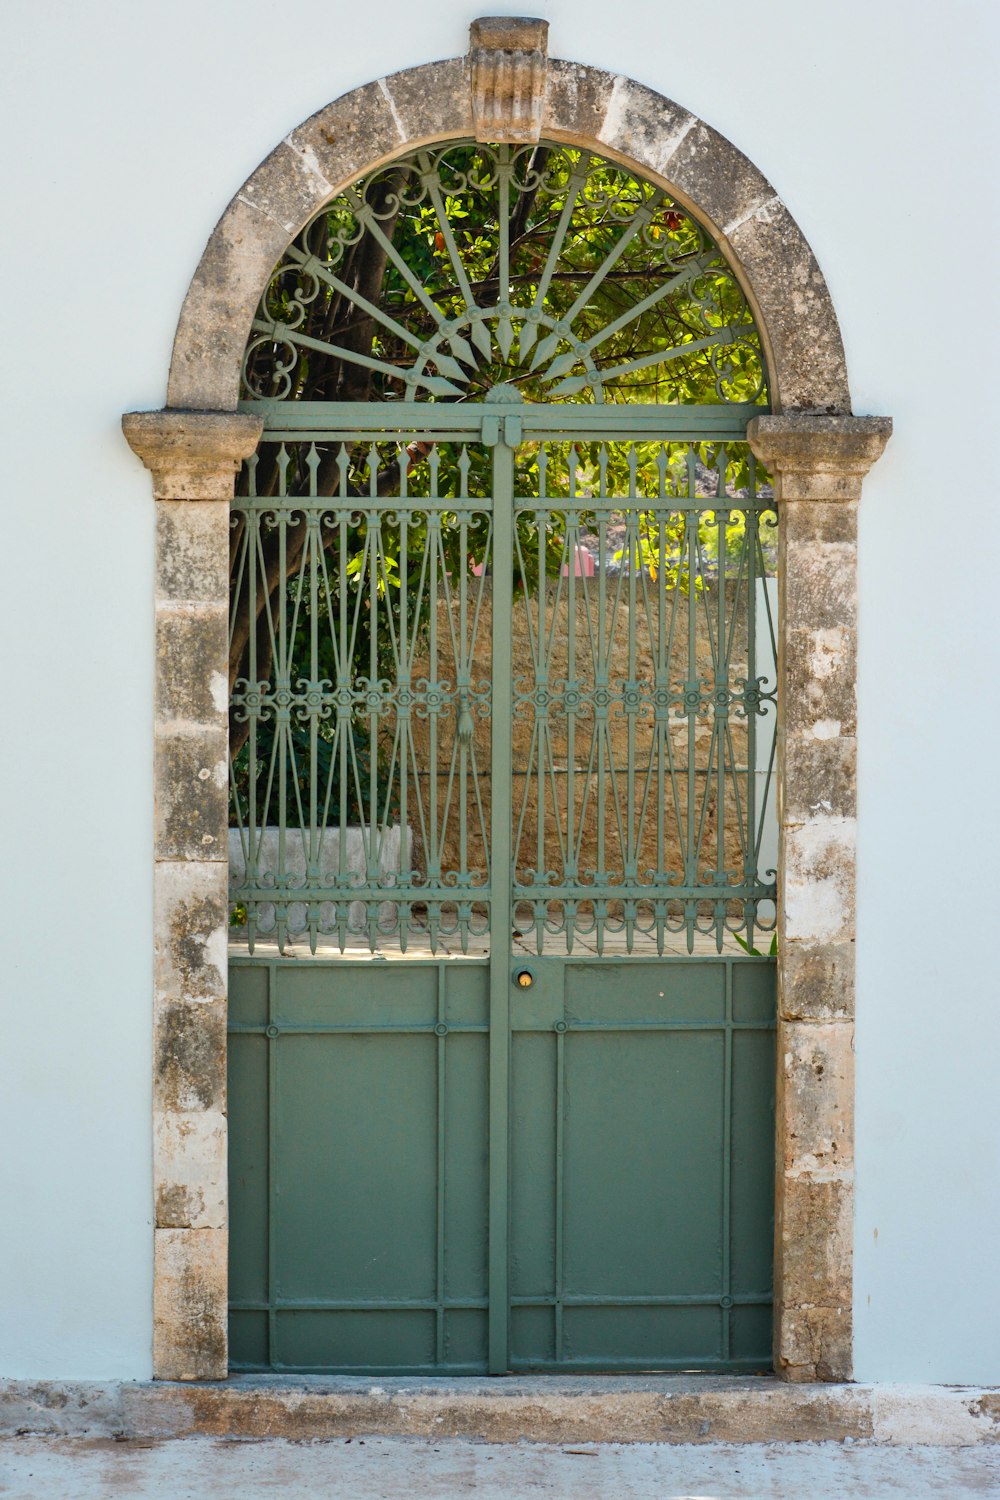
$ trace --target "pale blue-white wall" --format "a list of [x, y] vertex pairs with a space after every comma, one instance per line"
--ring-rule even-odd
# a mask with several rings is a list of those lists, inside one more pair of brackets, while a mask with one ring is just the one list
[[[5, 96], [3, 462], [5, 548], [3, 797], [4, 888], [0, 1376], [141, 1377], [150, 1373], [151, 608], [152, 504], [148, 479], [117, 430], [122, 409], [162, 404], [173, 328], [188, 279], [217, 217], [245, 176], [291, 127], [337, 94], [388, 71], [464, 51], [468, 21], [491, 6], [445, 2], [275, 7], [271, 0], [33, 1], [5, 21]], [[823, 7], [783, 0], [679, 6], [656, 0], [541, 0], [555, 54], [626, 73], [675, 98], [733, 138], [783, 193], [825, 269], [845, 333], [856, 412], [893, 414], [897, 435], [865, 488], [862, 558], [856, 1361], [858, 1378], [970, 1382], [1000, 1380], [996, 1266], [1000, 1229], [1000, 1000], [995, 943], [998, 568], [994, 377], [1000, 320], [996, 291], [995, 154], [987, 134], [999, 58], [997, 11], [980, 0], [849, 0]]]

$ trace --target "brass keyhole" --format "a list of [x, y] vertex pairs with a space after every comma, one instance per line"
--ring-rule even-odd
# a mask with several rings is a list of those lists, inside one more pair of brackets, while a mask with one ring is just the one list
[[534, 982], [534, 978], [529, 970], [525, 969], [518, 972], [515, 977], [518, 986], [525, 989], [530, 988]]

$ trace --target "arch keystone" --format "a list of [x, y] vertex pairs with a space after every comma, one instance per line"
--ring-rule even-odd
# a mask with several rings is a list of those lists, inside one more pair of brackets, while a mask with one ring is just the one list
[[548, 22], [530, 18], [487, 17], [473, 21], [470, 30], [470, 61], [473, 117], [476, 141], [484, 143], [534, 143], [540, 138], [546, 78]]

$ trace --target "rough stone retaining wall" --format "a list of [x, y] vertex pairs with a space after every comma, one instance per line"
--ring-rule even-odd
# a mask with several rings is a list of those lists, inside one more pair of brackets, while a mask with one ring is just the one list
[[[515, 829], [521, 819], [526, 781], [530, 787], [521, 825], [518, 864], [522, 868], [536, 863], [538, 810], [537, 774], [530, 779], [521, 773], [538, 764], [531, 751], [533, 720], [529, 705], [516, 712], [513, 727], [514, 801]], [[555, 777], [546, 776], [544, 818], [546, 869], [560, 869], [560, 831], [565, 818], [566, 717], [556, 708], [549, 720]], [[570, 623], [565, 593], [556, 607], [556, 584], [549, 583], [544, 625], [555, 641], [549, 666], [549, 686], [555, 690], [568, 675], [567, 651]], [[609, 677], [613, 692], [628, 678], [629, 609], [626, 595], [615, 605], [616, 579], [605, 585], [608, 619], [615, 618], [613, 644], [609, 654]], [[588, 580], [589, 598], [577, 597], [575, 632], [577, 655], [576, 676], [585, 691], [594, 687], [590, 637], [597, 632], [596, 580]], [[523, 601], [516, 604], [512, 623], [515, 687], [524, 693], [534, 686], [528, 614]], [[473, 689], [491, 680], [492, 600], [487, 584], [470, 666]], [[717, 614], [717, 589], [711, 584], [696, 605], [698, 676], [709, 685], [715, 672], [707, 616]], [[474, 715], [473, 741], [484, 817], [489, 828], [490, 719]], [[575, 763], [577, 827], [579, 823], [594, 726], [593, 715], [578, 715]], [[448, 795], [455, 727], [453, 716], [438, 720], [437, 776], [439, 805], [443, 806]], [[655, 793], [655, 726], [651, 712], [638, 717], [635, 726], [635, 758], [640, 796], [646, 768], [654, 760], [653, 789]], [[582, 869], [598, 869], [598, 827], [595, 781], [591, 783], [578, 860]], [[652, 681], [655, 654], [650, 639], [650, 617], [640, 605], [634, 623], [638, 680]], [[607, 717], [611, 754], [603, 753], [621, 773], [628, 764], [628, 718], [614, 706]], [[688, 720], [671, 714], [670, 737], [682, 807], [686, 796]], [[700, 809], [712, 736], [711, 710], [697, 715], [695, 765]], [[739, 837], [739, 815], [730, 789], [725, 809], [727, 867], [742, 873], [743, 858]], [[671, 660], [671, 680], [681, 685], [688, 676], [687, 605], [681, 608]], [[714, 779], [710, 779], [700, 862], [703, 867], [714, 863], [717, 812]], [[485, 858], [471, 783], [467, 801], [469, 867], [483, 870]], [[444, 603], [439, 606], [439, 677], [455, 681], [450, 642], [452, 625]], [[669, 811], [665, 828], [665, 866], [679, 873], [683, 869], [682, 828]], [[620, 869], [620, 842], [612, 792], [609, 781], [604, 822], [610, 869]], [[747, 671], [746, 616], [737, 621], [729, 678], [734, 688]], [[640, 868], [655, 868], [657, 861], [655, 795], [645, 816]], [[729, 721], [732, 759], [739, 768], [747, 765], [746, 720], [733, 713]], [[414, 716], [411, 722], [417, 763], [431, 766], [429, 720]], [[459, 869], [458, 808], [450, 816], [444, 844], [444, 869]], [[413, 680], [432, 674], [426, 655], [414, 664]], [[616, 782], [623, 813], [628, 779], [620, 773]], [[553, 780], [561, 800], [559, 810], [553, 808]], [[537, 622], [538, 600], [532, 599], [528, 608]], [[653, 630], [657, 628], [655, 600], [651, 606]], [[745, 776], [741, 778], [741, 796], [745, 798]], [[763, 737], [765, 719], [757, 720]]]

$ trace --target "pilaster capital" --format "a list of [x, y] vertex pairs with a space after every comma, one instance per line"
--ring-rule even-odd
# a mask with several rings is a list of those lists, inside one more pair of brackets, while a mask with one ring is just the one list
[[131, 412], [123, 415], [122, 428], [129, 445], [153, 474], [155, 498], [167, 500], [229, 500], [233, 492], [233, 480], [241, 462], [253, 452], [260, 438], [263, 426], [261, 418], [245, 413], [166, 409], [161, 411]]
[[475, 137], [478, 142], [537, 143], [541, 133], [547, 69], [548, 21], [532, 17], [483, 17], [471, 23], [469, 59]]
[[882, 454], [892, 430], [892, 418], [791, 414], [754, 417], [747, 426], [747, 439], [753, 452], [774, 474], [779, 500], [857, 500], [863, 477]]

